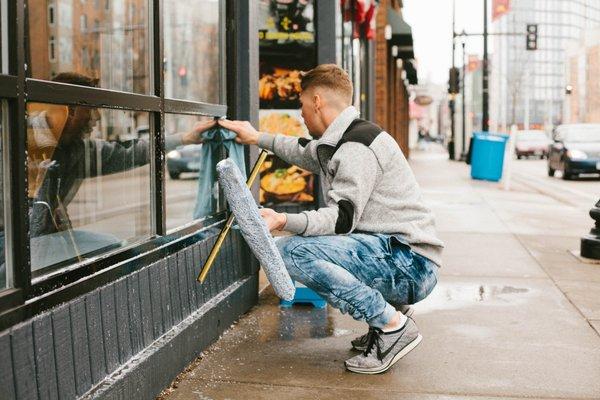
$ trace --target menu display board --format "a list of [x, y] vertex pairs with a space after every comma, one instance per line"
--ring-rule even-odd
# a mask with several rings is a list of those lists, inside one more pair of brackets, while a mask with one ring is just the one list
[[[275, 134], [311, 138], [301, 116], [299, 98], [301, 90], [301, 72], [314, 68], [316, 64], [316, 53], [314, 27], [314, 9], [312, 0], [260, 0], [259, 40], [260, 50], [259, 56], [260, 64], [259, 73], [260, 131]], [[313, 203], [315, 199], [314, 177], [312, 173], [291, 165], [271, 154], [262, 166], [260, 178], [260, 204], [271, 206], [288, 202], [297, 203]]]

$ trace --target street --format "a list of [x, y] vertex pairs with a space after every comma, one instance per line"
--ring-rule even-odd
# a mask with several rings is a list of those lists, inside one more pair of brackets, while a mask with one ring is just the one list
[[[344, 371], [343, 361], [351, 356], [350, 340], [364, 332], [367, 326], [331, 308], [321, 310], [300, 306], [287, 310], [278, 308], [277, 301], [270, 289], [263, 290], [260, 305], [244, 317], [180, 376], [175, 386], [163, 393], [165, 399], [272, 399], [303, 398], [326, 399], [494, 399], [498, 398], [573, 399], [599, 399], [600, 392], [600, 265], [584, 263], [570, 252], [578, 249], [580, 236], [589, 231], [593, 223], [587, 213], [600, 186], [597, 181], [567, 182], [545, 176], [544, 162], [530, 160], [515, 162], [511, 190], [504, 190], [501, 183], [471, 180], [467, 164], [449, 161], [441, 148], [425, 153], [414, 153], [410, 163], [423, 190], [425, 201], [435, 211], [438, 231], [446, 246], [437, 287], [429, 297], [416, 305], [414, 318], [424, 337], [423, 343], [385, 375], [361, 376]], [[575, 196], [572, 204], [561, 199], [566, 193]]]
[[600, 199], [600, 177], [593, 175], [589, 175], [566, 181], [561, 179], [561, 175], [557, 173], [556, 177], [549, 177], [547, 173], [547, 160], [527, 159], [513, 161], [514, 174], [513, 178], [518, 182], [529, 185], [544, 194], [552, 197], [566, 204], [588, 209]]
[[[81, 186], [68, 208], [74, 228], [113, 235], [123, 240], [128, 240], [150, 234], [150, 183], [148, 167], [142, 167], [112, 175], [86, 179]], [[167, 230], [182, 226], [192, 221], [192, 216], [198, 189], [198, 174], [183, 174], [178, 180], [167, 178], [165, 186], [166, 199]]]

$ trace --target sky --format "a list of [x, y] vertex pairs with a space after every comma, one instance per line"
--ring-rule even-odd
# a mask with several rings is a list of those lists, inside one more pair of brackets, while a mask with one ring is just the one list
[[[452, 0], [404, 0], [403, 17], [412, 28], [415, 52], [418, 64], [420, 82], [431, 82], [439, 84], [446, 84], [448, 79], [448, 71], [451, 66], [452, 58]], [[483, 33], [483, 0], [456, 0], [456, 32], [460, 32], [464, 29], [468, 33]], [[466, 53], [483, 55], [483, 41], [481, 36], [466, 38]], [[462, 56], [461, 39], [457, 38], [455, 58], [457, 66], [462, 65]], [[488, 41], [488, 53], [492, 51], [492, 41], [491, 37]], [[491, 31], [491, 17], [488, 15], [488, 31]], [[491, 6], [491, 0], [488, 5], [488, 12], [490, 12]]]

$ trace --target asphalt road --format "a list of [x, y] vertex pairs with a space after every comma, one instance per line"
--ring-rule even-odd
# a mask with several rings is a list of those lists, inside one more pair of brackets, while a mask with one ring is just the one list
[[524, 159], [522, 160], [513, 160], [511, 166], [511, 178], [518, 182], [529, 186], [542, 194], [553, 198], [563, 203], [580, 208], [589, 209], [600, 199], [600, 176], [596, 175], [581, 176], [572, 180], [563, 180], [560, 172], [556, 173], [555, 177], [549, 177], [547, 173], [547, 160]]

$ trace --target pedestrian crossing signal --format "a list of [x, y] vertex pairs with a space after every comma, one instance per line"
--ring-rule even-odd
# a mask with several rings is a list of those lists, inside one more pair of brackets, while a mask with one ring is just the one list
[[538, 46], [537, 42], [538, 36], [538, 25], [536, 24], [527, 24], [526, 45], [526, 49], [529, 50], [537, 50]]

